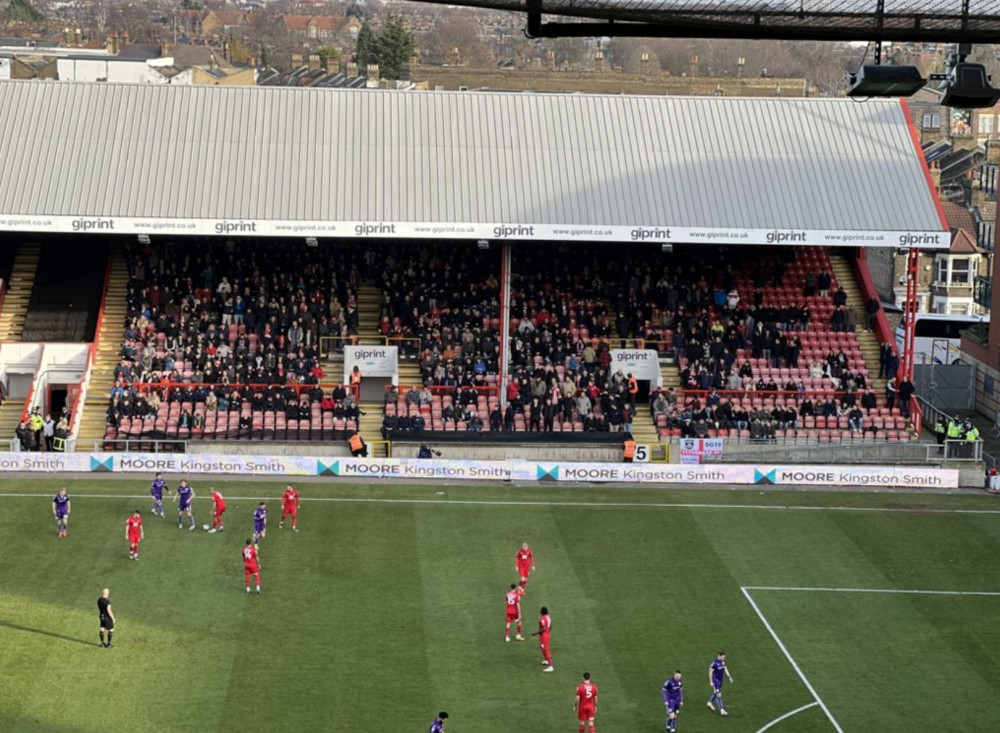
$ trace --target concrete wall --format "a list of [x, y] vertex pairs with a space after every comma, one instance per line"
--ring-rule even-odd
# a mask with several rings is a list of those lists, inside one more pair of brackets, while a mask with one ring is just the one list
[[[601, 444], [559, 444], [475, 444], [447, 443], [436, 445], [432, 442], [427, 442], [429, 446], [441, 452], [441, 459], [470, 460], [513, 460], [583, 462], [620, 462], [622, 458], [622, 446]], [[419, 449], [420, 443], [396, 443], [392, 446], [394, 458], [415, 458]]]
[[64, 81], [83, 81], [88, 82], [103, 80], [113, 83], [167, 83], [167, 78], [154, 68], [157, 64], [146, 63], [142, 61], [122, 60], [110, 58], [79, 59], [74, 58], [58, 59], [58, 79]]
[[988, 365], [963, 349], [961, 356], [962, 362], [976, 366], [976, 376], [975, 395], [976, 411], [987, 418], [992, 422], [1000, 408], [1000, 371]]
[[263, 455], [286, 456], [310, 455], [326, 457], [348, 457], [350, 453], [345, 443], [320, 443], [304, 442], [286, 443], [271, 441], [189, 441], [187, 445], [187, 452], [193, 454], [215, 453], [237, 455]]

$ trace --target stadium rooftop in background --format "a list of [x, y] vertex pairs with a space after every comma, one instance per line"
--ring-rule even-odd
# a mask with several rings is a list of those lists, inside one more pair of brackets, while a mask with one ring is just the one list
[[[532, 37], [624, 35], [644, 36], [842, 41], [906, 41], [995, 43], [1000, 31], [1000, 0], [420, 0], [425, 2], [519, 11], [528, 14], [527, 32]], [[541, 22], [542, 14], [587, 19], [592, 22]]]
[[897, 101], [626, 96], [139, 85], [93, 83], [0, 81], [0, 230], [120, 234], [412, 239], [603, 241], [661, 243], [782, 244], [947, 247], [950, 240], [904, 105]]

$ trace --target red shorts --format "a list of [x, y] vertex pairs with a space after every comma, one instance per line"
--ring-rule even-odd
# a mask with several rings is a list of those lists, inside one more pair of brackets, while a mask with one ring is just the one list
[[141, 535], [137, 534], [128, 534], [128, 540], [130, 544], [138, 544], [141, 540]]
[[260, 565], [245, 565], [245, 569], [248, 574], [256, 574], [260, 572]]
[[282, 516], [282, 520], [283, 520], [290, 515], [294, 518], [293, 519], [297, 518], [297, 507], [292, 506], [284, 508]]
[[520, 617], [518, 613], [516, 612], [507, 611], [506, 615], [506, 619], [507, 623], [510, 623], [518, 621]]
[[219, 518], [221, 518], [225, 511], [226, 511], [226, 507], [222, 507], [221, 509], [217, 507], [214, 510], [214, 517]]
[[519, 565], [517, 566], [520, 577], [527, 578], [530, 576], [531, 568], [530, 564], [528, 565]]
[[540, 647], [545, 657], [548, 658], [550, 655], [550, 638], [547, 634], [546, 636], [540, 636]]
[[596, 707], [589, 705], [581, 705], [578, 711], [578, 719], [582, 722], [592, 720], [596, 717]]

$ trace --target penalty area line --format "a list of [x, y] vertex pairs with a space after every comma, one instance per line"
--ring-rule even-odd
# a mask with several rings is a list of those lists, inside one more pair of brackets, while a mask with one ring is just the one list
[[778, 586], [748, 586], [743, 589], [749, 591], [803, 592], [840, 593], [891, 594], [916, 595], [967, 596], [994, 597], [1000, 597], [1000, 591], [965, 591], [943, 590], [907, 589], [848, 588], [832, 587], [800, 587]]
[[768, 723], [758, 730], [756, 733], [763, 733], [783, 721], [799, 713], [817, 706], [819, 703], [815, 701], [784, 714]]
[[843, 730], [829, 709], [823, 701], [776, 632], [752, 597], [747, 587], [741, 587], [741, 591], [763, 624], [809, 692], [813, 696], [815, 703], [819, 706], [838, 733], [843, 733]]
[[[1000, 509], [954, 509], [887, 507], [856, 507], [837, 505], [830, 506], [730, 504], [651, 502], [611, 502], [487, 500], [345, 497], [333, 497], [313, 496], [300, 498], [304, 502], [365, 503], [386, 504], [504, 506], [531, 507], [625, 508], [692, 509], [750, 510], [755, 511], [823, 511], [873, 513], [905, 513], [975, 515], [1000, 515]], [[72, 498], [142, 499], [149, 498], [149, 494], [91, 494], [74, 492]], [[0, 492], [0, 498], [50, 498], [52, 493]], [[262, 495], [250, 496], [229, 496], [229, 500], [260, 500]]]

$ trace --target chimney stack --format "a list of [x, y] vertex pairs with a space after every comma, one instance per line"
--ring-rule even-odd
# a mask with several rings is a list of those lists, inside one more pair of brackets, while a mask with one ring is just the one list
[[367, 77], [370, 82], [373, 81], [378, 82], [380, 78], [380, 70], [378, 64], [369, 64], [367, 67]]
[[358, 67], [357, 63], [353, 62], [346, 63], [346, 76], [350, 79], [356, 79], [359, 75], [358, 71]]
[[308, 57], [308, 65], [309, 69], [314, 71], [321, 69], [321, 57], [317, 54], [310, 54]]
[[692, 55], [690, 59], [689, 74], [691, 76], [698, 76], [698, 64], [699, 60], [697, 55]]
[[745, 57], [739, 57], [737, 61], [737, 78], [743, 78], [744, 74], [746, 61]]

